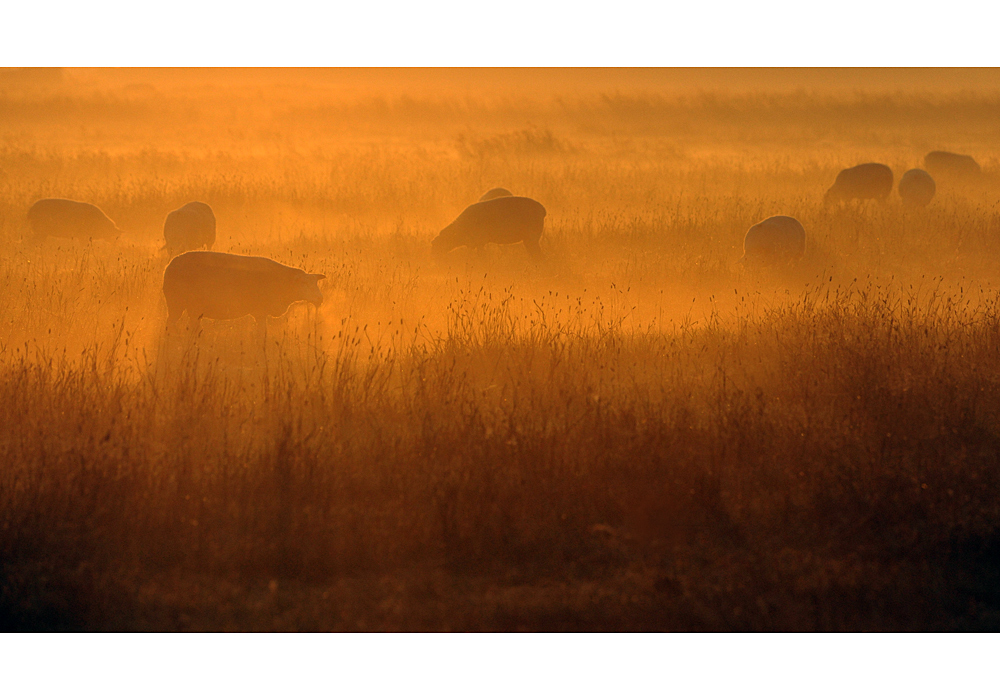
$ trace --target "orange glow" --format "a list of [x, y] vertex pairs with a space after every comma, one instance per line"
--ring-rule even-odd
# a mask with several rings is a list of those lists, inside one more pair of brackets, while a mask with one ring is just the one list
[[[8, 407], [0, 423], [0, 621], [10, 629], [853, 629], [990, 627], [998, 611], [993, 598], [939, 588], [919, 562], [986, 587], [982, 552], [995, 549], [1000, 399], [1000, 185], [997, 70], [615, 69], [0, 69], [0, 404]], [[866, 162], [883, 164], [876, 174], [839, 174]], [[899, 594], [894, 608], [874, 605], [889, 589]]]

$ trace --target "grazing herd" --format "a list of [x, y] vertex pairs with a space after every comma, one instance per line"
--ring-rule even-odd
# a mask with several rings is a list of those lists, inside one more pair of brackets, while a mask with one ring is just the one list
[[[209, 204], [195, 201], [169, 213], [163, 223], [164, 247], [171, 259], [164, 272], [163, 291], [168, 307], [168, 327], [173, 327], [186, 311], [193, 329], [198, 329], [202, 318], [225, 320], [253, 315], [260, 329], [264, 330], [267, 316], [282, 316], [293, 302], [305, 301], [318, 306], [324, 301], [317, 282], [326, 277], [321, 274], [310, 274], [263, 257], [244, 256], [210, 251], [216, 241], [216, 218]], [[117, 238], [122, 231], [97, 206], [65, 199], [42, 199], [29, 208], [27, 219], [37, 242], [48, 237], [92, 239]]]
[[806, 237], [804, 227], [797, 219], [787, 216], [773, 216], [751, 227], [746, 234], [744, 241], [744, 254], [739, 263], [746, 265], [770, 265], [802, 257], [805, 253]]
[[920, 169], [912, 169], [903, 174], [899, 182], [898, 192], [903, 203], [909, 207], [926, 207], [933, 198], [936, 192], [936, 186], [934, 180], [927, 171]]
[[934, 151], [926, 154], [923, 167], [933, 175], [943, 179], [970, 179], [978, 178], [981, 174], [981, 169], [978, 163], [970, 156], [941, 151]]
[[[933, 150], [924, 157], [924, 169], [909, 169], [899, 180], [898, 193], [904, 206], [915, 209], [926, 207], [936, 195], [936, 184], [932, 173], [936, 173], [941, 180], [972, 181], [981, 176], [981, 167], [971, 156]], [[740, 262], [744, 264], [770, 265], [780, 262], [789, 262], [801, 258], [805, 252], [805, 231], [800, 222], [792, 217], [774, 216], [750, 227], [744, 239], [744, 255]], [[864, 163], [841, 171], [824, 196], [824, 205], [829, 206], [844, 202], [869, 200], [886, 201], [893, 189], [894, 175], [889, 167], [880, 163]]]
[[167, 215], [163, 230], [166, 248], [171, 258], [186, 251], [201, 249], [211, 250], [216, 238], [216, 219], [210, 206], [204, 203], [195, 201], [189, 203]]
[[[237, 319], [252, 314], [261, 326], [267, 316], [282, 316], [291, 304], [302, 300], [318, 306], [324, 301], [317, 283], [326, 276], [308, 273], [262, 257], [245, 256], [211, 251], [216, 239], [216, 219], [210, 205], [195, 200], [169, 213], [163, 223], [164, 249], [171, 258], [163, 276], [163, 292], [168, 306], [168, 326], [176, 323], [186, 311], [190, 319]], [[539, 261], [542, 256], [540, 245], [546, 213], [544, 206], [530, 197], [516, 196], [506, 188], [493, 188], [468, 207], [431, 242], [432, 251], [439, 257], [461, 246], [480, 248], [488, 244], [523, 244], [529, 255]], [[36, 241], [51, 237], [91, 239], [117, 239], [122, 230], [95, 205], [64, 199], [42, 199], [31, 205], [26, 218]], [[806, 252], [806, 232], [799, 220], [789, 216], [772, 216], [750, 227], [744, 239], [743, 265], [766, 266], [800, 259]], [[925, 208], [936, 195], [935, 178], [954, 181], [979, 177], [982, 169], [971, 156], [933, 150], [924, 159], [924, 169], [909, 169], [898, 181], [898, 195], [907, 208]], [[866, 163], [842, 170], [824, 196], [824, 205], [870, 200], [885, 201], [892, 192], [894, 180], [892, 169], [881, 163]]]
[[218, 319], [235, 319], [253, 315], [260, 329], [264, 330], [267, 316], [276, 317], [283, 315], [292, 303], [305, 300], [319, 307], [323, 299], [317, 283], [326, 275], [307, 273], [303, 270], [286, 266], [267, 258], [206, 251], [190, 251], [173, 258], [167, 266], [163, 277], [163, 291], [168, 307], [168, 326], [173, 326], [185, 311], [197, 328], [201, 318]]
[[826, 192], [824, 199], [825, 205], [855, 200], [876, 200], [883, 201], [887, 199], [892, 190], [894, 177], [892, 171], [888, 166], [878, 163], [865, 163], [841, 171], [838, 175], [833, 186]]
[[[504, 244], [523, 243], [530, 256], [541, 259], [540, 239], [542, 235], [546, 210], [540, 203], [530, 198], [511, 195], [507, 190], [496, 188], [486, 193], [480, 201], [468, 207], [432, 241], [432, 250], [439, 256], [461, 246], [480, 248], [488, 243]], [[493, 194], [501, 191], [508, 194]]]
[[34, 232], [36, 239], [43, 239], [47, 237], [95, 239], [116, 239], [122, 232], [111, 219], [107, 217], [102, 210], [91, 204], [64, 199], [43, 199], [34, 203], [30, 208], [27, 215], [28, 222]]

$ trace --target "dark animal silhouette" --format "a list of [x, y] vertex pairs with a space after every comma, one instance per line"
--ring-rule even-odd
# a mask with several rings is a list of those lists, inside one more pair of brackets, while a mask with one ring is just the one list
[[166, 249], [171, 257], [175, 256], [186, 251], [200, 249], [211, 250], [216, 238], [216, 219], [210, 205], [195, 201], [169, 213], [165, 219], [163, 231]]
[[482, 202], [501, 197], [506, 197], [513, 196], [512, 192], [504, 188], [499, 187], [488, 190], [478, 201]]
[[826, 193], [824, 203], [828, 205], [832, 203], [855, 200], [885, 200], [892, 191], [894, 177], [891, 169], [887, 165], [876, 163], [865, 163], [841, 171], [838, 175], [833, 186]]
[[65, 199], [52, 198], [39, 200], [30, 207], [27, 217], [36, 239], [43, 239], [47, 237], [91, 239], [116, 239], [122, 232], [98, 207], [91, 204]]
[[164, 271], [163, 291], [168, 307], [168, 325], [175, 323], [185, 311], [196, 321], [202, 317], [212, 319], [236, 319], [253, 314], [259, 325], [265, 323], [267, 316], [277, 317], [283, 315], [291, 304], [298, 301], [306, 301], [318, 306], [324, 301], [317, 282], [326, 276], [321, 274], [309, 274], [300, 269], [289, 267], [267, 258], [205, 251], [190, 251], [173, 258]]
[[924, 157], [924, 168], [937, 179], [978, 179], [982, 173], [980, 166], [971, 156], [942, 151], [932, 151]]
[[787, 216], [773, 216], [754, 225], [747, 231], [744, 240], [744, 255], [739, 262], [746, 265], [770, 265], [795, 261], [805, 255], [806, 237], [804, 227], [797, 219]]
[[921, 169], [911, 169], [902, 176], [898, 185], [898, 192], [904, 204], [910, 207], [926, 207], [934, 197], [936, 190], [936, 186], [934, 180], [929, 173]]
[[480, 247], [488, 243], [511, 244], [522, 242], [530, 255], [536, 258], [541, 258], [540, 240], [543, 230], [546, 209], [538, 202], [526, 197], [505, 196], [473, 204], [468, 207], [432, 241], [433, 252], [443, 254], [461, 246]]

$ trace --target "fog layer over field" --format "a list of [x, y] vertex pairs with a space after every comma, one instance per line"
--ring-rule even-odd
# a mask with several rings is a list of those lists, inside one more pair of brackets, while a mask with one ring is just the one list
[[[75, 69], [0, 76], [0, 625], [20, 629], [994, 629], [1000, 624], [1000, 470], [1000, 187], [997, 73], [969, 71], [161, 71]], [[200, 333], [165, 333], [163, 222], [167, 213], [195, 199], [210, 204], [217, 219], [216, 251], [258, 255], [325, 276], [322, 306], [299, 304], [260, 330], [252, 319], [202, 322]], [[519, 244], [431, 254], [430, 241], [493, 186], [538, 200], [547, 210], [540, 263]], [[839, 171], [862, 162], [885, 162], [898, 178], [934, 149], [971, 154], [984, 169], [978, 180], [941, 179], [926, 209], [904, 207], [894, 189], [888, 200], [822, 204]], [[25, 217], [32, 202], [51, 196], [95, 203], [125, 232], [117, 241], [31, 240]], [[748, 227], [774, 214], [797, 217], [808, 234], [804, 259], [764, 269], [738, 265]]]

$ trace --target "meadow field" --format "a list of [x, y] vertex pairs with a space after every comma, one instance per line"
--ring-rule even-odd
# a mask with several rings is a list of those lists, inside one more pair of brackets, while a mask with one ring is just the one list
[[[1000, 616], [1000, 72], [890, 71], [170, 70], [0, 71], [0, 629], [15, 630], [998, 630]], [[215, 250], [263, 256], [325, 276], [322, 306], [300, 304], [268, 323], [263, 343], [253, 320], [205, 321], [194, 339], [165, 333], [163, 219], [192, 199], [210, 203], [219, 223]], [[843, 167], [883, 161], [899, 176], [935, 148], [970, 154], [984, 167], [981, 181], [942, 181], [926, 210], [906, 209], [898, 199], [824, 207], [823, 195]], [[431, 255], [430, 240], [491, 187], [505, 187], [545, 205], [544, 261], [533, 261], [520, 244]], [[126, 232], [117, 241], [29, 240], [25, 212], [45, 196], [97, 204]], [[737, 264], [749, 226], [778, 213], [797, 217], [808, 232], [807, 256], [793, 265], [758, 270]]]

